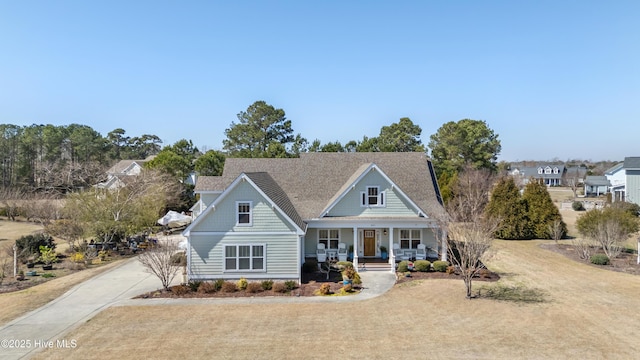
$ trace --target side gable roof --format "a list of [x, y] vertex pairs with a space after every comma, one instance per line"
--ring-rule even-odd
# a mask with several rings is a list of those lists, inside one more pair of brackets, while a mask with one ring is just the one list
[[620, 162], [622, 163], [619, 163], [610, 168], [605, 171], [605, 174], [611, 175], [616, 172], [623, 168], [624, 162]]
[[639, 170], [640, 168], [640, 157], [625, 157], [623, 166], [625, 169], [632, 170]]
[[143, 167], [146, 162], [146, 160], [120, 160], [120, 161], [110, 168], [107, 172], [109, 174], [122, 174], [133, 165], [136, 164], [140, 166], [141, 167]]
[[219, 191], [225, 190], [241, 173], [268, 173], [274, 182], [280, 187], [302, 219], [318, 218], [327, 205], [361, 174], [370, 164], [374, 164], [388, 176], [405, 194], [412, 201], [429, 215], [443, 214], [444, 210], [440, 201], [436, 182], [430, 171], [430, 161], [425, 153], [302, 153], [299, 158], [282, 159], [264, 158], [228, 158], [225, 162], [223, 175], [219, 177], [199, 177], [196, 192]]
[[592, 186], [611, 186], [611, 185], [610, 181], [605, 177], [607, 176], [587, 176], [585, 179], [585, 185]]

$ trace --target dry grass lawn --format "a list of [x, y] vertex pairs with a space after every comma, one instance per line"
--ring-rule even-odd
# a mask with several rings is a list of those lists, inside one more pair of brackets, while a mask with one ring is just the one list
[[635, 311], [640, 307], [640, 277], [602, 270], [572, 261], [560, 255], [537, 247], [542, 241], [496, 242], [489, 268], [502, 274], [499, 284], [476, 284], [476, 290], [479, 286], [520, 285], [546, 293], [546, 302], [530, 304], [499, 301], [485, 298], [466, 300], [462, 281], [432, 280], [397, 286], [385, 295], [367, 301], [344, 303], [317, 303], [230, 305], [217, 304], [215, 299], [206, 305], [141, 306], [109, 308], [64, 337], [77, 340], [78, 348], [71, 350], [49, 350], [37, 355], [36, 359], [130, 359], [148, 357], [161, 359], [184, 358], [255, 358], [268, 359], [321, 357], [383, 359], [404, 357], [413, 358], [461, 358], [465, 359], [560, 358], [600, 359], [605, 358], [635, 358], [640, 349], [640, 325]]

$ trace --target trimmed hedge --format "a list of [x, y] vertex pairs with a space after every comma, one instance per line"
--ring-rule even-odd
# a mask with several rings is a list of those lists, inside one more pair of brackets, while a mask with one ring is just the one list
[[607, 265], [610, 263], [610, 259], [604, 254], [595, 254], [591, 256], [590, 261], [592, 264], [601, 265]]
[[414, 268], [416, 271], [423, 272], [427, 272], [429, 271], [431, 267], [431, 263], [429, 261], [425, 260], [418, 260], [414, 262]]
[[446, 261], [438, 260], [433, 262], [433, 267], [434, 271], [439, 272], [446, 272], [447, 268], [449, 265], [450, 264]]

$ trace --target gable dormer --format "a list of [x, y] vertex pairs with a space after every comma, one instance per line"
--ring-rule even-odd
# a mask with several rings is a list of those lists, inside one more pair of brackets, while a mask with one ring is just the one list
[[541, 167], [539, 167], [538, 170], [538, 174], [542, 174], [544, 173], [544, 169]]
[[551, 174], [552, 172], [552, 171], [551, 167], [547, 166], [546, 166], [544, 170], [544, 173], [547, 174]]
[[559, 170], [558, 167], [554, 167], [553, 169], [553, 173], [555, 174], [559, 174]]

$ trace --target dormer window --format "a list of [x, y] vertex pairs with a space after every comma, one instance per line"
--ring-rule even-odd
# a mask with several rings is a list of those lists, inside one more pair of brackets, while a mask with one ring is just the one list
[[545, 174], [551, 174], [551, 169], [550, 167], [546, 167], [545, 170]]
[[543, 174], [543, 168], [539, 167], [541, 168], [538, 168], [538, 174]]
[[556, 167], [555, 166], [553, 170], [554, 174], [559, 174], [559, 169]]
[[378, 186], [368, 186], [366, 191], [361, 193], [361, 206], [372, 207], [380, 207], [385, 206], [385, 192], [380, 190]]
[[252, 203], [249, 201], [237, 201], [236, 204], [236, 210], [237, 226], [252, 226]]

